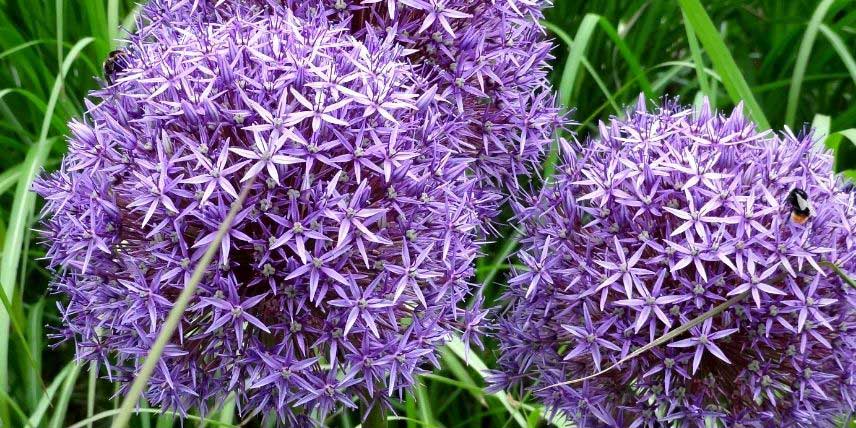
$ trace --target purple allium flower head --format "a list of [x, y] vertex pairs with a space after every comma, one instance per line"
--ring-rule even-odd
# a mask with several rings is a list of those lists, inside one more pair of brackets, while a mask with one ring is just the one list
[[[706, 102], [696, 110], [668, 101], [651, 113], [642, 97], [626, 118], [599, 124], [599, 136], [583, 145], [564, 143], [565, 156], [554, 182], [537, 195], [519, 197], [515, 209], [525, 237], [518, 257], [525, 268], [516, 269], [505, 296], [508, 307], [500, 323], [500, 369], [491, 376], [495, 386], [532, 392], [555, 410], [565, 413], [582, 426], [658, 427], [665, 426], [831, 427], [835, 418], [855, 410], [854, 353], [856, 346], [856, 293], [826, 263], [833, 263], [851, 275], [856, 273], [856, 203], [832, 169], [831, 156], [815, 148], [811, 135], [759, 132], [738, 106], [729, 116], [712, 112]], [[679, 336], [599, 376], [577, 383], [556, 385], [601, 371], [666, 333], [741, 294], [744, 299]], [[811, 203], [809, 219], [801, 224], [788, 200], [792, 189], [802, 189]]]
[[[324, 13], [332, 21], [343, 22], [359, 40], [380, 32], [407, 49], [407, 57], [417, 75], [421, 92], [438, 100], [432, 105], [436, 119], [446, 125], [447, 145], [474, 160], [472, 167], [474, 177], [485, 201], [477, 206], [484, 218], [493, 218], [505, 188], [516, 188], [518, 178], [538, 166], [557, 128], [567, 123], [559, 111], [547, 77], [553, 44], [548, 40], [538, 22], [543, 16], [541, 10], [552, 3], [544, 0], [321, 0], [322, 6], [316, 1], [292, 0], [279, 1], [253, 0], [274, 13], [286, 7], [301, 17]], [[248, 0], [225, 0], [240, 3]]]
[[110, 378], [128, 386], [160, 331], [169, 310], [241, 192], [249, 187], [249, 195], [231, 225], [144, 394], [150, 403], [180, 410], [207, 407], [234, 392], [244, 415], [273, 410], [291, 425], [303, 425], [356, 402], [402, 395], [428, 365], [438, 363], [434, 350], [455, 332], [473, 340], [484, 315], [469, 279], [477, 252], [478, 206], [484, 204], [480, 181], [472, 177], [473, 158], [459, 149], [460, 125], [408, 56], [412, 52], [389, 35], [365, 26], [356, 39], [347, 24], [322, 13], [296, 15], [287, 9], [262, 8], [245, 2], [194, 2], [155, 0], [144, 7], [138, 33], [132, 36], [121, 68], [108, 78], [113, 84], [93, 93], [84, 121], [71, 122], [71, 145], [59, 171], [40, 179], [35, 188], [46, 199], [44, 228], [50, 266], [59, 273], [53, 287], [67, 298], [60, 307], [64, 323], [60, 337], [74, 342], [78, 358], [103, 363]]

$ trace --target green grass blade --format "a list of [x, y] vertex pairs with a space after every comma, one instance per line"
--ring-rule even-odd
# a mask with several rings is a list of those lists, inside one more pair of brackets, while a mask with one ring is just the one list
[[761, 129], [769, 129], [770, 125], [763, 111], [751, 91], [745, 79], [723, 41], [710, 18], [699, 0], [678, 0], [688, 23], [690, 24], [704, 47], [715, 69], [722, 78], [723, 85], [732, 100], [736, 103], [742, 100], [751, 116]]
[[662, 345], [708, 319], [718, 315], [735, 304], [737, 304], [748, 296], [748, 292], [744, 292], [731, 298], [688, 322], [681, 325], [631, 353], [617, 362], [593, 374], [583, 377], [547, 386], [540, 389], [543, 390], [559, 386], [579, 383], [606, 373], [618, 367], [655, 347]]
[[491, 262], [491, 268], [484, 276], [481, 283], [486, 286], [491, 284], [504, 262], [514, 250], [517, 246], [520, 236], [519, 232], [515, 231], [511, 236], [507, 237], [502, 247], [497, 253], [495, 257]]
[[[475, 352], [471, 351], [458, 337], [453, 337], [446, 345], [456, 356], [462, 360], [467, 362], [483, 379], [487, 374], [488, 368]], [[522, 415], [517, 407], [512, 404], [508, 396], [505, 392], [502, 391], [492, 394], [492, 395], [499, 400], [520, 428], [528, 428], [526, 418]]]
[[655, 95], [653, 88], [646, 74], [637, 57], [625, 42], [613, 25], [602, 16], [598, 21], [598, 24], [607, 36], [611, 39], [618, 49], [620, 53], [624, 58], [635, 79], [639, 80], [639, 85], [643, 93], [649, 98], [653, 98]]
[[[597, 71], [584, 56], [582, 60], [584, 66], [595, 82], [607, 98], [608, 102], [612, 105], [616, 112], [620, 112], [620, 108], [616, 102], [613, 95], [609, 90]], [[545, 21], [543, 23], [544, 27], [553, 32], [564, 42], [569, 50], [573, 45], [573, 39], [559, 27], [552, 23]]]
[[[4, 391], [0, 388], [0, 398], [4, 403], [8, 404], [15, 414], [19, 417], [21, 421], [24, 421], [26, 428], [32, 428], [29, 422], [28, 418], [26, 414], [18, 403]], [[5, 422], [5, 426], [14, 426], [10, 420]]]
[[[15, 308], [3, 290], [7, 287], [0, 287], [0, 301], [5, 312], [3, 312], [9, 315], [8, 321], [11, 323], [12, 328], [15, 332], [18, 339], [21, 343], [21, 349], [23, 349], [24, 356], [32, 372], [40, 373], [39, 366], [31, 352], [31, 348], [24, 334], [21, 321], [19, 317], [20, 314], [15, 312]], [[41, 378], [39, 376], [37, 381], [41, 382]], [[44, 384], [42, 383], [42, 388], [44, 388]]]
[[27, 339], [29, 347], [29, 354], [32, 360], [32, 370], [25, 372], [26, 395], [28, 408], [33, 409], [37, 404], [45, 388], [44, 384], [41, 377], [41, 358], [43, 330], [43, 317], [45, 305], [45, 299], [41, 297], [36, 304], [32, 305], [27, 316]]
[[439, 350], [443, 363], [443, 367], [451, 372], [457, 379], [465, 384], [473, 386], [475, 388], [468, 391], [478, 402], [484, 406], [487, 405], [480, 388], [457, 357], [446, 347], [441, 347]]
[[573, 40], [573, 45], [569, 46], [570, 53], [564, 66], [563, 72], [558, 90], [558, 98], [562, 107], [569, 109], [572, 101], [573, 89], [577, 79], [585, 52], [592, 37], [594, 29], [598, 22], [600, 16], [593, 14], [587, 14], [582, 21]]
[[62, 389], [60, 390], [57, 403], [54, 409], [49, 428], [62, 428], [66, 415], [66, 413], [77, 378], [81, 370], [81, 365], [75, 364], [63, 383]]
[[119, 0], [108, 0], [107, 11], [107, 32], [111, 48], [112, 49], [117, 46], [119, 27]]
[[[416, 428], [417, 422], [422, 423], [418, 419], [418, 412], [417, 407], [416, 400], [412, 393], [408, 393], [405, 399], [405, 414], [408, 419], [406, 422], [407, 428]], [[360, 424], [358, 427], [362, 426]]]
[[[427, 426], [432, 427], [437, 425], [434, 420], [431, 407], [431, 402], [428, 396], [427, 390], [424, 384], [418, 381], [417, 382], [414, 388], [414, 393], [419, 414], [419, 419]], [[375, 428], [367, 425], [366, 428]]]
[[836, 275], [846, 283], [853, 288], [856, 289], [856, 281], [852, 278], [844, 271], [837, 264], [822, 260], [820, 264], [828, 267], [833, 270]]
[[42, 420], [56, 393], [65, 379], [72, 371], [79, 370], [76, 363], [70, 362], [56, 375], [51, 383], [47, 388], [46, 392], [43, 396], [35, 410], [31, 414], [28, 422], [30, 426], [35, 427], [41, 426]]
[[21, 168], [17, 166], [4, 171], [0, 176], [0, 195], [1, 195], [14, 186], [20, 176]]
[[[645, 72], [638, 59], [612, 24], [602, 16], [589, 13], [583, 20], [577, 32], [577, 38], [583, 37], [583, 43], [575, 45], [573, 39], [560, 27], [548, 21], [542, 22], [543, 26], [561, 38], [568, 47], [570, 53], [563, 72], [562, 84], [567, 83], [571, 85], [570, 91], [578, 74], [579, 68], [578, 61], [582, 62], [591, 75], [599, 77], [595, 69], [585, 57], [585, 52], [590, 40], [596, 23], [607, 36], [611, 39], [626, 62], [632, 74], [647, 97], [654, 97], [654, 92]], [[562, 98], [562, 92], [560, 88], [559, 95], [560, 101], [564, 101], [563, 105], [567, 105], [571, 101], [569, 92], [567, 100]], [[598, 84], [603, 89], [604, 85]], [[565, 82], [565, 78], [571, 81]], [[580, 49], [579, 53], [574, 51]]]
[[[39, 140], [31, 148], [24, 162], [13, 202], [8, 228], [3, 247], [4, 256], [0, 264], [0, 282], [4, 296], [13, 296], [25, 235], [35, 203], [35, 195], [30, 190], [33, 180], [45, 161], [50, 150], [51, 142], [47, 137], [54, 111], [63, 87], [64, 79], [74, 61], [83, 49], [93, 41], [92, 37], [79, 40], [70, 51], [54, 83], [42, 124]], [[5, 310], [0, 312], [0, 388], [7, 388], [8, 383], [9, 315]]]
[[156, 428], [173, 428], [174, 423], [176, 418], [176, 415], [162, 414], [158, 416]]
[[426, 379], [453, 386], [460, 389], [482, 396], [484, 391], [482, 387], [467, 382], [449, 378], [431, 373], [427, 373], [420, 376]]
[[63, 59], [64, 51], [63, 47], [64, 33], [63, 27], [64, 23], [64, 0], [55, 0], [56, 30], [56, 40], [57, 60], [57, 64], [63, 64], [64, 60]]
[[[36, 110], [40, 115], [47, 115], [48, 105], [34, 93], [30, 91], [18, 88], [0, 89], [0, 101], [8, 95], [15, 94], [20, 95], [32, 103]], [[8, 111], [9, 115], [4, 114], [11, 123], [10, 124], [16, 131], [21, 138], [28, 143], [32, 140], [26, 129], [18, 122], [14, 115], [14, 112]], [[51, 122], [55, 128], [59, 129], [65, 125], [64, 121], [55, 115], [53, 115]]]
[[126, 427], [147, 383], [153, 372], [166, 346], [176, 329], [185, 309], [192, 297], [208, 266], [219, 249], [221, 241], [230, 228], [235, 217], [242, 206], [256, 178], [254, 178], [245, 184], [238, 199], [233, 203], [227, 216], [219, 228], [217, 234], [206, 250], [195, 269], [187, 285], [182, 291], [174, 303], [156, 340], [148, 354], [129, 391], [123, 400], [118, 413], [111, 426], [113, 428], [122, 428]]
[[829, 115], [816, 114], [812, 122], [811, 127], [814, 131], [814, 135], [813, 137], [818, 139], [817, 143], [817, 147], [821, 149], [825, 149], [825, 142], [830, 135], [831, 119]]
[[[856, 169], [856, 128], [852, 128], [845, 130], [839, 131], [830, 136], [830, 139], [835, 139], [840, 142], [834, 145], [835, 160], [834, 169], [836, 172], [848, 170]], [[848, 141], [850, 142], [842, 141], [844, 139], [850, 140]]]
[[7, 56], [11, 55], [19, 51], [23, 50], [32, 46], [48, 42], [48, 40], [32, 40], [8, 49], [0, 53], [0, 60]]
[[[425, 423], [425, 422], [414, 417], [406, 416], [386, 416], [386, 421], [396, 421], [405, 422], [407, 427], [409, 428], [424, 427], [433, 428], [436, 426], [429, 425]], [[358, 424], [355, 428], [370, 428], [366, 425]]]
[[687, 18], [685, 13], [681, 12], [684, 20], [688, 44], [690, 48], [691, 55], [696, 71], [696, 77], [698, 81], [701, 92], [711, 99], [711, 104], [715, 106], [714, 96], [708, 83], [705, 73], [705, 66], [700, 47], [691, 23]]
[[533, 409], [530, 413], [527, 419], [528, 428], [536, 428], [539, 426], [541, 411], [540, 409]]
[[788, 94], [785, 118], [785, 123], [790, 126], [794, 127], [800, 92], [807, 67], [818, 31], [823, 19], [835, 0], [821, 0], [814, 12], [809, 22], [805, 32], [798, 52], [795, 66]]
[[[141, 428], [152, 428], [151, 419], [151, 415], [144, 413], [139, 416]], [[148, 407], [149, 405], [148, 401], [143, 397], [140, 401], [140, 407]]]
[[856, 83], [856, 61], [853, 56], [851, 50], [836, 32], [824, 24], [820, 24], [819, 27], [820, 32], [827, 38], [833, 47], [847, 69], [854, 83]]
[[[569, 54], [564, 66], [558, 91], [558, 98], [560, 106], [567, 110], [571, 110], [573, 91], [581, 67], [585, 62], [585, 51], [591, 39], [600, 16], [593, 14], [589, 14], [584, 17], [577, 31], [576, 35], [573, 39], [557, 26], [552, 26], [551, 30], [568, 44]], [[554, 166], [558, 159], [558, 142], [554, 142], [551, 147], [543, 166], [544, 176], [552, 175]], [[612, 101], [611, 94], [606, 96]]]
[[[697, 67], [695, 62], [685, 61], [667, 61], [657, 65], [655, 68], [668, 67], [676, 67], [693, 69], [698, 71]], [[711, 82], [722, 81], [722, 79], [716, 71], [705, 67], [701, 71], [704, 75], [708, 76], [712, 79]], [[654, 87], [660, 87], [657, 83]], [[675, 76], [670, 76], [669, 79], [673, 78]]]
[[[753, 93], [760, 94], [786, 87], [790, 84], [790, 79], [781, 79], [753, 86]], [[820, 74], [807, 75], [804, 79], [804, 82], [815, 81], [829, 81], [835, 79], [839, 79], [843, 77], [848, 77], [849, 73], [824, 73]]]
[[[66, 428], [86, 428], [89, 424], [115, 416], [121, 412], [121, 409], [113, 409], [98, 413], [88, 418], [70, 425]], [[238, 425], [223, 423], [214, 419], [203, 418], [195, 415], [188, 414], [184, 417], [187, 421], [204, 422], [213, 426], [229, 428], [239, 428]], [[161, 415], [166, 414], [175, 416], [174, 412], [162, 409], [150, 408], [141, 408], [136, 411], [142, 414], [150, 414]]]
[[[93, 360], [89, 365], [89, 372], [87, 388], [87, 419], [91, 420], [94, 415], [97, 382], [99, 369], [98, 362]], [[92, 428], [92, 422], [87, 424], [87, 428]]]
[[230, 394], [227, 398], [220, 411], [220, 414], [218, 419], [222, 424], [229, 425], [233, 423], [235, 415], [236, 399], [234, 394]]

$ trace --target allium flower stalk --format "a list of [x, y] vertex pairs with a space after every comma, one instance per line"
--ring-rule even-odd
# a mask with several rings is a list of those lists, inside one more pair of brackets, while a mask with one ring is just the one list
[[[532, 392], [545, 403], [575, 420], [579, 426], [640, 427], [676, 426], [697, 427], [832, 427], [836, 419], [853, 411], [856, 398], [856, 292], [829, 268], [832, 263], [850, 275], [856, 274], [856, 203], [832, 169], [831, 156], [817, 148], [811, 134], [759, 132], [738, 106], [729, 116], [711, 111], [706, 102], [699, 109], [685, 108], [670, 100], [654, 111], [648, 111], [643, 97], [627, 117], [600, 124], [598, 137], [583, 144], [565, 143], [565, 157], [552, 184], [538, 194], [519, 197], [515, 208], [525, 237], [518, 256], [524, 268], [516, 269], [505, 297], [508, 305], [500, 324], [500, 369], [491, 376], [495, 386]], [[737, 295], [743, 299], [685, 333], [601, 375], [581, 382], [566, 383], [606, 369], [636, 350]], [[788, 199], [794, 188], [803, 190], [811, 205], [809, 217], [803, 224]]]
[[185, 412], [193, 406], [203, 412], [233, 392], [244, 416], [272, 410], [290, 425], [303, 425], [361, 401], [386, 403], [387, 397], [400, 397], [430, 365], [438, 365], [435, 350], [454, 333], [474, 342], [483, 316], [479, 296], [469, 280], [484, 216], [498, 206], [497, 186], [507, 184], [541, 153], [559, 120], [545, 78], [549, 44], [540, 41], [539, 9], [528, 2], [362, 2], [287, 2], [153, 0], [144, 7], [138, 27], [125, 50], [110, 59], [105, 87], [91, 94], [84, 120], [72, 122], [69, 151], [59, 171], [39, 179], [35, 190], [45, 198], [43, 230], [49, 264], [58, 274], [53, 288], [65, 296], [60, 307], [64, 324], [58, 338], [75, 343], [78, 359], [101, 362], [109, 378], [128, 387], [162, 327], [166, 316], [242, 190], [250, 193], [231, 225], [144, 394], [149, 403]]

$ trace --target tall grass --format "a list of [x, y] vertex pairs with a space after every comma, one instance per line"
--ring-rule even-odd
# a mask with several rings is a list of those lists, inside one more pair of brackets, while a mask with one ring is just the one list
[[[596, 128], [597, 121], [621, 112], [621, 106], [633, 101], [640, 91], [653, 99], [668, 94], [693, 103], [705, 94], [719, 108], [729, 108], [742, 100], [748, 112], [762, 127], [799, 127], [812, 122], [838, 156], [835, 167], [856, 178], [856, 63], [852, 46], [856, 46], [856, 8], [850, 0], [789, 1], [603, 0], [592, 2], [560, 0], [548, 12], [544, 30], [556, 40], [554, 81], [563, 104], [575, 108], [576, 132], [583, 139]], [[29, 191], [33, 177], [43, 170], [56, 168], [65, 148], [66, 122], [82, 114], [84, 94], [96, 85], [103, 59], [122, 36], [121, 27], [131, 24], [135, 5], [127, 0], [0, 0], [0, 183], [0, 290], [0, 427], [105, 427], [121, 412], [112, 386], [100, 377], [105, 375], [73, 361], [73, 350], [67, 345], [51, 348], [50, 329], [62, 323], [55, 308], [57, 297], [48, 293], [49, 274], [38, 259], [44, 254], [33, 231], [40, 201]], [[505, 393], [486, 394], [482, 375], [496, 358], [490, 341], [485, 351], [467, 350], [461, 342], [453, 340], [441, 353], [443, 368], [423, 377], [415, 393], [399, 403], [389, 425], [411, 428], [433, 426], [456, 428], [489, 426], [531, 428], [544, 424], [545, 414], [532, 399]], [[500, 292], [517, 241], [511, 229], [485, 249], [486, 256], [478, 261], [477, 280], [488, 284], [485, 297], [494, 302]], [[236, 406], [231, 398], [212, 414], [189, 416], [184, 426], [237, 426]], [[172, 414], [142, 405], [130, 425], [145, 428], [179, 427]], [[327, 421], [334, 426], [355, 427], [360, 414], [344, 411]]]

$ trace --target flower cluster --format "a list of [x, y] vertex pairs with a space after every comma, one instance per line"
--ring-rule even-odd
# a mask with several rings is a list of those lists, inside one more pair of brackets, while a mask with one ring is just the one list
[[[856, 292], [831, 270], [833, 265], [851, 274], [856, 273], [856, 202], [832, 171], [830, 156], [815, 148], [810, 135], [760, 133], [738, 108], [728, 116], [712, 112], [706, 102], [698, 109], [687, 109], [670, 100], [651, 113], [642, 98], [626, 118], [599, 125], [599, 136], [583, 145], [565, 142], [565, 158], [553, 183], [538, 194], [521, 196], [515, 208], [523, 229], [522, 269], [516, 269], [505, 297], [509, 306], [500, 326], [500, 370], [492, 375], [495, 386], [527, 390], [584, 426], [705, 426], [754, 427], [833, 426], [834, 417], [854, 411], [856, 396]], [[735, 303], [691, 329], [601, 375], [580, 382], [566, 383], [606, 369], [673, 329], [732, 299]], [[808, 220], [793, 215], [793, 189], [803, 189], [811, 205]]]
[[291, 425], [304, 425], [341, 407], [403, 394], [428, 364], [437, 364], [435, 349], [454, 332], [474, 340], [484, 314], [470, 279], [483, 213], [498, 202], [491, 187], [509, 181], [541, 152], [558, 118], [548, 91], [542, 91], [548, 45], [537, 40], [536, 9], [525, 2], [432, 3], [410, 0], [397, 12], [377, 5], [354, 9], [342, 3], [153, 0], [146, 5], [127, 49], [110, 60], [106, 87], [94, 92], [85, 120], [72, 122], [69, 152], [58, 171], [39, 180], [34, 187], [45, 199], [43, 230], [50, 267], [59, 273], [53, 288], [67, 297], [60, 308], [65, 326], [58, 336], [75, 344], [79, 359], [99, 361], [108, 369], [108, 376], [128, 387], [162, 327], [166, 317], [233, 205], [240, 207], [179, 326], [144, 394], [150, 403], [183, 411], [195, 406], [202, 410], [233, 392], [245, 414], [272, 410]]

